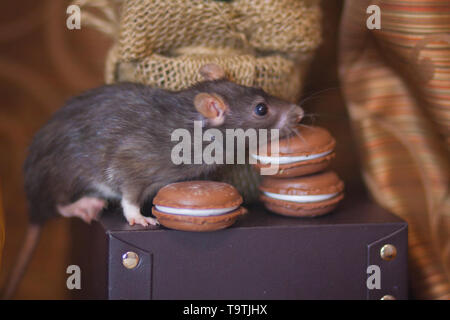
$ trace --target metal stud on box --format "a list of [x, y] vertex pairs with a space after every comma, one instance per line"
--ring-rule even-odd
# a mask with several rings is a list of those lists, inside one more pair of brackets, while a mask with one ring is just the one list
[[386, 261], [390, 261], [394, 259], [395, 258], [397, 254], [397, 250], [395, 246], [391, 244], [386, 244], [381, 248], [380, 253], [381, 258]]
[[122, 263], [125, 268], [129, 269], [133, 269], [138, 265], [139, 261], [139, 256], [135, 252], [129, 251], [122, 255]]

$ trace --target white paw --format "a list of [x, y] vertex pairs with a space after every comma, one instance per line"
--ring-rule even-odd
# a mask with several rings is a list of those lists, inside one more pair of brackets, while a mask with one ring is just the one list
[[159, 225], [159, 223], [155, 218], [147, 217], [143, 216], [140, 212], [140, 210], [138, 206], [134, 204], [133, 204], [124, 198], [122, 198], [121, 205], [122, 203], [123, 212], [126, 219], [130, 225], [133, 225], [138, 224], [146, 227], [150, 225]]
[[147, 226], [152, 225], [157, 226], [155, 225], [159, 225], [159, 223], [155, 218], [147, 217], [141, 215], [141, 216], [133, 218], [130, 218], [128, 221], [130, 225], [139, 224], [146, 227]]

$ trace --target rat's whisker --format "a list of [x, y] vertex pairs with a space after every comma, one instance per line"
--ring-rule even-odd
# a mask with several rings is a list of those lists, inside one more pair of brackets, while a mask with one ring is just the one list
[[298, 125], [309, 129], [314, 129], [314, 126], [310, 125], [302, 124], [299, 123]]
[[304, 118], [311, 118], [320, 117], [322, 118], [327, 117], [342, 118], [346, 118], [346, 116], [342, 114], [323, 113], [305, 113], [303, 117]]
[[315, 97], [328, 91], [335, 90], [339, 89], [339, 87], [330, 87], [332, 88], [328, 88], [320, 90], [314, 93], [313, 93], [305, 98], [301, 100], [300, 99], [299, 105], [301, 105], [305, 102]]
[[321, 116], [321, 114], [315, 113], [306, 113], [305, 112], [304, 117], [310, 117]]
[[315, 122], [316, 120], [316, 114], [305, 114], [303, 118], [304, 119], [311, 119], [312, 122]]
[[288, 132], [287, 139], [288, 143], [286, 144], [288, 145], [288, 149], [290, 149], [290, 145], [291, 139], [290, 141], [291, 133], [291, 128], [287, 127], [286, 128]]
[[[296, 136], [300, 138], [305, 144], [306, 142], [304, 138], [296, 128], [294, 128], [292, 129]], [[303, 124], [302, 126], [304, 126]]]

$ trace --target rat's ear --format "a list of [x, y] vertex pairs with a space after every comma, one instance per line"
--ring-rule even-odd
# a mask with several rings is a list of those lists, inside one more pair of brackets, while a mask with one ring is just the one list
[[220, 126], [224, 122], [225, 118], [225, 113], [228, 107], [221, 97], [218, 96], [218, 95], [206, 93], [200, 93], [195, 96], [194, 100], [194, 104], [197, 111], [205, 117], [212, 126]]
[[199, 71], [202, 77], [206, 80], [217, 80], [225, 78], [225, 72], [222, 67], [216, 64], [212, 63], [210, 64], [206, 64], [201, 67]]

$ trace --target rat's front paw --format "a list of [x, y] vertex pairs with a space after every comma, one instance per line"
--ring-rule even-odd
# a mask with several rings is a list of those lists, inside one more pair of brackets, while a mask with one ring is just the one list
[[159, 223], [156, 218], [146, 217], [141, 215], [141, 216], [128, 219], [128, 222], [131, 226], [135, 224], [139, 224], [146, 227], [147, 226], [152, 225], [157, 226], [155, 225], [159, 225]]
[[159, 225], [159, 223], [155, 218], [147, 217], [143, 216], [140, 211], [140, 208], [136, 205], [129, 201], [124, 197], [121, 202], [123, 210], [124, 215], [126, 219], [131, 226], [137, 224], [146, 227], [150, 225]]

